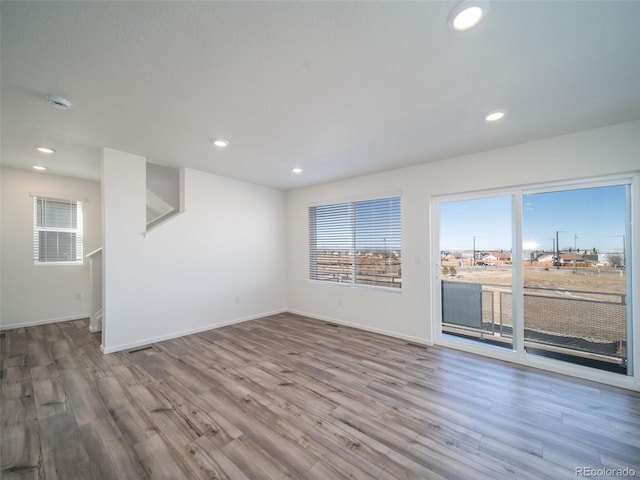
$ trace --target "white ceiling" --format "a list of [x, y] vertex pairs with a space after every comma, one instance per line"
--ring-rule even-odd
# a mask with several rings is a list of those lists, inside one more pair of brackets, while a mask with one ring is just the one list
[[[34, 2], [1, 1], [1, 164], [25, 169], [40, 163], [51, 173], [99, 179], [100, 148], [105, 146], [141, 155], [153, 162], [170, 166], [186, 166], [284, 190], [426, 162], [640, 118], [640, 1], [533, 1], [493, 2], [485, 20], [472, 31], [457, 33], [447, 27], [447, 18], [455, 2]], [[52, 108], [45, 96], [60, 95], [74, 103], [68, 112]], [[482, 115], [495, 108], [508, 109], [505, 119], [488, 125]], [[213, 149], [208, 139], [222, 137], [232, 142], [226, 150]], [[49, 157], [34, 150], [39, 145], [52, 146], [58, 153]], [[290, 173], [296, 165], [305, 169], [301, 176]]]

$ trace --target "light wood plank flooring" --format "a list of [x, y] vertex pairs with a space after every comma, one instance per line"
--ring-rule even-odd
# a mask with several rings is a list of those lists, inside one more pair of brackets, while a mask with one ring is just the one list
[[283, 314], [159, 343], [136, 351], [101, 355], [97, 337], [89, 333], [87, 320], [9, 330], [1, 333], [2, 383], [2, 479], [8, 479], [302, 479], [551, 479], [576, 478], [575, 468], [633, 468], [640, 477], [640, 394], [435, 347], [420, 347], [403, 341], [288, 314]]

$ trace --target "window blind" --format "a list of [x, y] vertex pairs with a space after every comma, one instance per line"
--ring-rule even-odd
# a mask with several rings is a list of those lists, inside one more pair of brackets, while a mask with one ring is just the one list
[[402, 247], [401, 228], [401, 198], [396, 196], [363, 201], [309, 207], [309, 278], [313, 280], [401, 288], [401, 251]]
[[33, 196], [34, 244], [34, 263], [83, 263], [83, 233], [82, 201], [58, 199], [41, 196]]

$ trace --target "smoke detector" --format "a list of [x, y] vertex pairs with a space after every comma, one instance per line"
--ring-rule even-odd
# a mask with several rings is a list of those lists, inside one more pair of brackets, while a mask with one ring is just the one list
[[69, 109], [71, 106], [71, 102], [68, 100], [62, 97], [58, 96], [48, 96], [46, 97], [50, 104], [57, 108], [65, 110]]

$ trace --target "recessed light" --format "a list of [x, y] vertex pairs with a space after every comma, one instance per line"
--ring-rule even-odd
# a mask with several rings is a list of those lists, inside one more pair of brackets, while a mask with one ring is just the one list
[[506, 112], [503, 110], [499, 110], [497, 111], [493, 111], [485, 115], [484, 119], [488, 122], [494, 122], [500, 120], [504, 117]]
[[227, 147], [229, 144], [230, 143], [226, 140], [222, 139], [214, 139], [216, 140], [212, 140], [213, 145], [217, 146], [215, 147], [223, 148]]
[[299, 174], [303, 172], [302, 168], [296, 167], [297, 168], [293, 168], [292, 171], [295, 174]]
[[484, 0], [465, 0], [456, 6], [451, 12], [449, 16], [448, 23], [451, 28], [456, 31], [465, 31], [470, 29], [477, 25], [484, 17], [488, 10], [488, 1]]
[[47, 169], [46, 167], [37, 165], [33, 165], [32, 168], [39, 171], [43, 171]]
[[46, 96], [47, 99], [51, 105], [57, 108], [66, 110], [70, 108], [72, 104], [71, 103], [70, 101], [62, 97], [58, 96]]
[[38, 147], [37, 150], [42, 153], [48, 154], [52, 154], [56, 152], [56, 150], [52, 148], [46, 147]]

